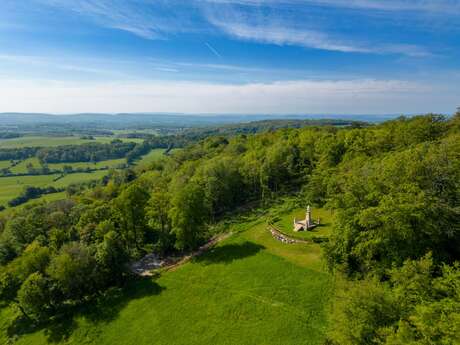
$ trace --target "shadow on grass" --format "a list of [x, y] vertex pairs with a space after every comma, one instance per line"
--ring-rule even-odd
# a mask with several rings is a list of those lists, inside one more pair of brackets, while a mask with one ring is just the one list
[[193, 259], [193, 262], [202, 263], [207, 265], [211, 264], [222, 263], [229, 264], [236, 260], [241, 259], [252, 256], [256, 254], [265, 247], [261, 245], [246, 241], [246, 242], [238, 244], [229, 244], [210, 249], [209, 251], [202, 255], [198, 256]]
[[75, 317], [79, 317], [87, 320], [92, 324], [96, 325], [102, 323], [107, 323], [116, 319], [121, 311], [130, 301], [154, 295], [160, 294], [164, 289], [151, 279], [142, 279], [129, 282], [124, 288], [112, 288], [108, 290], [102, 295], [77, 308], [70, 308], [48, 322], [37, 325], [22, 316], [15, 319], [8, 328], [8, 336], [11, 338], [16, 338], [22, 335], [43, 330], [49, 343], [58, 343], [67, 340], [78, 327]]

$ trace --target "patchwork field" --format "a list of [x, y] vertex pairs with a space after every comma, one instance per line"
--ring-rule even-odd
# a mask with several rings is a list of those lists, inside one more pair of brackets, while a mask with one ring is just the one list
[[[135, 282], [122, 294], [116, 294], [83, 312], [74, 319], [39, 330], [20, 335], [14, 344], [127, 344], [137, 345], [212, 344], [244, 345], [263, 344], [291, 345], [302, 344], [323, 344], [327, 325], [326, 312], [332, 287], [332, 279], [324, 270], [320, 258], [321, 250], [319, 246], [302, 244], [287, 245], [273, 239], [263, 221], [255, 221], [251, 223], [241, 223], [232, 227], [234, 234], [210, 251], [173, 271], [165, 272], [153, 279], [146, 279]], [[17, 311], [4, 307], [0, 312], [0, 342], [7, 342], [8, 334], [14, 333], [14, 328], [8, 326]]]
[[108, 172], [103, 170], [90, 173], [81, 173], [69, 174], [58, 180], [54, 181], [59, 175], [58, 174], [52, 175], [25, 176], [13, 177], [0, 177], [0, 205], [6, 205], [8, 201], [20, 195], [20, 194], [26, 186], [44, 187], [49, 186], [53, 186], [58, 188], [65, 187], [73, 183], [85, 182], [99, 179], [106, 175]]
[[[49, 136], [27, 136], [18, 138], [10, 139], [4, 139], [0, 140], [0, 148], [7, 148], [30, 147], [51, 147], [65, 145], [76, 145], [93, 142], [108, 143], [115, 139], [115, 137], [107, 136], [94, 136], [95, 140], [82, 139], [78, 136], [57, 137]], [[120, 140], [128, 142], [141, 142], [144, 140], [135, 138], [133, 139], [122, 138]]]
[[[106, 170], [69, 174], [58, 180], [54, 181], [61, 174], [45, 175], [0, 177], [0, 205], [6, 206], [10, 200], [20, 195], [25, 186], [31, 186], [40, 187], [53, 186], [59, 188], [64, 188], [73, 183], [85, 182], [100, 179], [109, 172]], [[126, 164], [126, 158], [109, 160], [93, 163], [86, 162], [68, 163], [51, 163], [47, 166], [52, 170], [63, 170], [64, 166], [70, 166], [74, 169], [84, 169], [88, 168], [92, 169], [115, 169]], [[11, 168], [11, 161], [0, 161], [0, 169], [5, 168], [9, 168], [13, 174], [22, 174], [27, 173], [27, 167], [30, 163], [34, 168], [40, 168], [41, 166], [37, 158], [30, 158], [20, 162]], [[162, 157], [166, 149], [156, 149], [141, 158], [137, 164], [139, 166], [145, 166]], [[51, 198], [51, 196], [46, 197]]]

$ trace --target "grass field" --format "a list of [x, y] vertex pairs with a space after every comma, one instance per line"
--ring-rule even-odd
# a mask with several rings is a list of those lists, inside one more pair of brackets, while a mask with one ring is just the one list
[[[105, 136], [99, 136], [95, 137], [94, 136], [95, 140], [82, 139], [78, 136], [59, 137], [45, 136], [27, 136], [18, 138], [10, 139], [4, 139], [0, 140], [0, 148], [8, 148], [31, 147], [51, 147], [65, 145], [76, 145], [93, 142], [108, 143], [115, 139], [115, 137]], [[132, 142], [141, 142], [144, 140], [135, 138], [133, 139], [122, 138], [121, 141]]]
[[293, 224], [294, 216], [297, 220], [301, 220], [305, 219], [306, 210], [300, 208], [281, 216], [277, 222], [274, 225], [280, 230], [284, 233], [293, 237], [301, 238], [306, 239], [311, 239], [316, 236], [323, 237], [329, 236], [332, 229], [333, 215], [330, 211], [324, 209], [312, 208], [312, 220], [317, 221], [320, 217], [320, 226], [313, 229], [313, 230], [305, 232], [293, 232]]
[[[14, 344], [92, 344], [173, 345], [177, 344], [198, 345], [211, 344], [246, 345], [261, 344], [272, 345], [323, 344], [327, 327], [326, 312], [332, 287], [332, 278], [323, 270], [320, 258], [321, 248], [317, 245], [296, 244], [287, 245], [273, 239], [262, 221], [238, 224], [234, 229], [241, 230], [210, 251], [173, 271], [162, 273], [158, 278], [136, 281], [120, 295], [109, 298], [73, 319], [66, 322], [19, 336]], [[7, 342], [7, 325], [17, 312], [4, 307], [0, 312], [0, 342]]]
[[45, 175], [31, 176], [9, 177], [0, 177], [0, 205], [6, 205], [8, 201], [20, 195], [25, 186], [31, 186], [40, 187], [53, 186], [58, 188], [67, 186], [73, 183], [85, 182], [93, 180], [98, 180], [107, 174], [107, 171], [98, 171], [90, 173], [81, 173], [69, 174], [55, 182], [53, 181], [58, 175]]
[[0, 169], [2, 169], [10, 167], [11, 164], [10, 161], [0, 161]]

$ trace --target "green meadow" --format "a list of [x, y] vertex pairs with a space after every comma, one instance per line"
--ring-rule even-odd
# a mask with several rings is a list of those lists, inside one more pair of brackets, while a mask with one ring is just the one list
[[[287, 245], [273, 239], [264, 221], [257, 221], [250, 223], [242, 223], [232, 227], [234, 234], [209, 251], [174, 270], [161, 273], [156, 277], [135, 281], [123, 292], [116, 293], [83, 311], [75, 318], [37, 330], [29, 330], [15, 338], [15, 344], [95, 344], [100, 345], [125, 344], [139, 345], [220, 344], [237, 345], [269, 344], [278, 345], [323, 344], [327, 325], [326, 313], [332, 288], [332, 279], [324, 270], [320, 259], [321, 251], [319, 245], [294, 244]], [[15, 327], [11, 323], [18, 311], [11, 308], [2, 308], [0, 312], [0, 342], [7, 342]]]
[[9, 168], [11, 166], [11, 162], [9, 161], [0, 161], [0, 169]]

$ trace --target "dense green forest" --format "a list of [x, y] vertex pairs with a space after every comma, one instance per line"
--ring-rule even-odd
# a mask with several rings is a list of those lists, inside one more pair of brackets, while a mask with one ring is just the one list
[[259, 133], [208, 137], [152, 165], [145, 172], [123, 171], [115, 172], [94, 188], [82, 191], [63, 201], [27, 206], [0, 218], [0, 300], [20, 307], [24, 319], [40, 323], [72, 312], [74, 308], [92, 300], [112, 286], [121, 286], [131, 278], [126, 264], [151, 252], [166, 254], [193, 250], [219, 231], [219, 222], [230, 215], [258, 205], [268, 205], [284, 195], [297, 195], [305, 203], [329, 208], [337, 215], [332, 236], [324, 246], [325, 261], [337, 278], [337, 293], [331, 307], [329, 342], [335, 344], [455, 344], [460, 342], [460, 214], [460, 112], [451, 118], [435, 115], [402, 118], [372, 126], [286, 128]]

